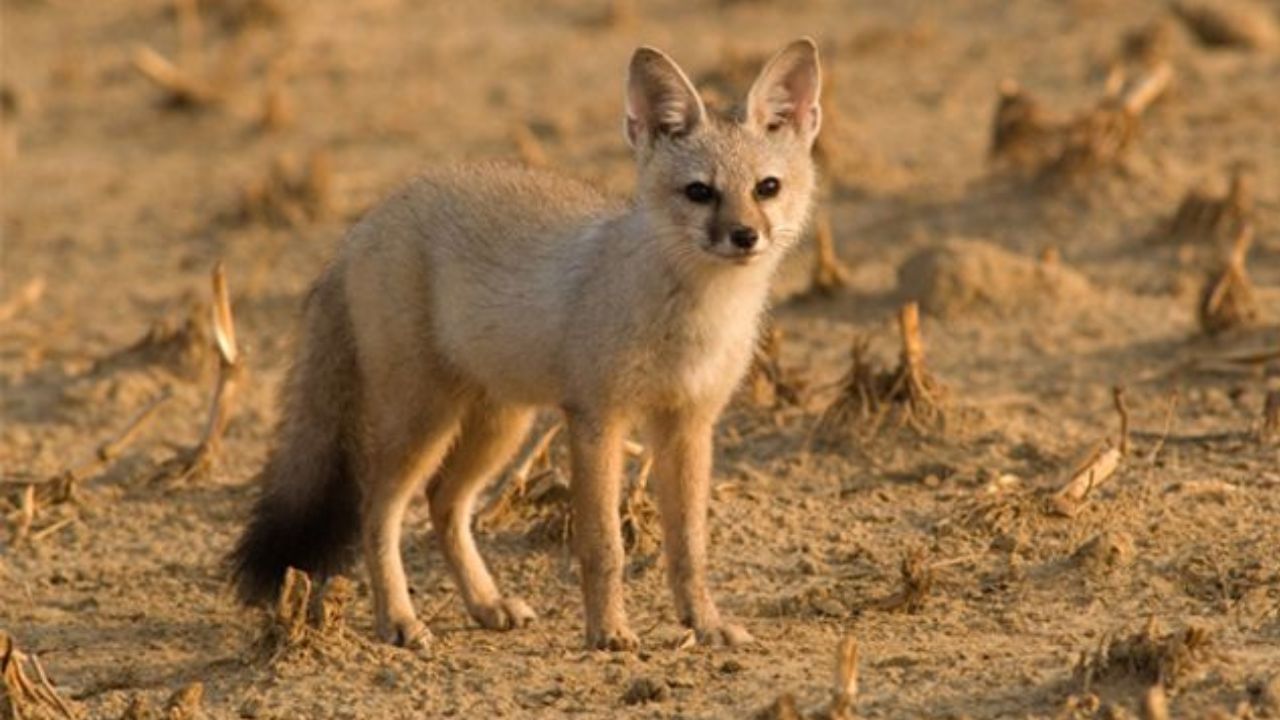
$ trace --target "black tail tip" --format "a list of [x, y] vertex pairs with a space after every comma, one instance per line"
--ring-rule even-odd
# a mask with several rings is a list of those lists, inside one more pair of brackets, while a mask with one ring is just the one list
[[258, 500], [249, 523], [227, 560], [238, 598], [248, 606], [271, 602], [277, 598], [288, 569], [293, 566], [319, 581], [343, 573], [354, 561], [359, 529], [359, 494], [343, 474], [335, 474], [317, 486], [300, 502], [287, 500], [267, 490]]
[[255, 521], [247, 529], [226, 561], [237, 599], [244, 605], [255, 606], [274, 602], [277, 598], [289, 564], [286, 557], [274, 546], [261, 524]]

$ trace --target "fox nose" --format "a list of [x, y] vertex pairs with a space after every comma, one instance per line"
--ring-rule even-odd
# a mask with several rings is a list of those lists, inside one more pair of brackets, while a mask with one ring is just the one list
[[736, 247], [742, 250], [751, 250], [756, 244], [758, 240], [758, 234], [755, 229], [747, 226], [738, 226], [731, 231], [730, 236], [731, 243]]

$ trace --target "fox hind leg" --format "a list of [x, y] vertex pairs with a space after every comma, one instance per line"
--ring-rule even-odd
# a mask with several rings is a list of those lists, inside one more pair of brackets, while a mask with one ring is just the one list
[[364, 497], [361, 510], [363, 546], [374, 597], [377, 632], [381, 639], [402, 646], [425, 646], [431, 635], [416, 616], [410, 597], [401, 554], [401, 527], [405, 511], [414, 493], [439, 467], [456, 433], [465, 404], [451, 392], [438, 392], [429, 400], [412, 393], [396, 402], [384, 397], [382, 404], [370, 404], [379, 410], [368, 422], [367, 433], [362, 439], [364, 447]]
[[501, 594], [477, 549], [471, 527], [475, 501], [481, 491], [506, 464], [519, 447], [535, 416], [531, 408], [495, 405], [482, 400], [472, 405], [463, 420], [459, 441], [446, 458], [439, 474], [427, 488], [432, 521], [442, 553], [472, 617], [484, 627], [497, 630], [505, 630], [524, 626], [535, 619], [535, 614], [522, 599]]

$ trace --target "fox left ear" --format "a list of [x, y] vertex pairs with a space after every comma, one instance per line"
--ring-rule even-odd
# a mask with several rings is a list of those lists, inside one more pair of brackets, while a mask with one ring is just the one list
[[820, 94], [821, 74], [818, 49], [814, 41], [806, 37], [792, 42], [768, 62], [750, 89], [747, 99], [747, 122], [764, 132], [773, 132], [789, 127], [807, 144], [811, 145], [816, 138], [821, 122]]
[[624, 130], [628, 141], [634, 148], [640, 149], [660, 136], [679, 137], [691, 133], [704, 122], [706, 112], [702, 102], [688, 77], [670, 57], [653, 47], [639, 47], [631, 59], [628, 76]]

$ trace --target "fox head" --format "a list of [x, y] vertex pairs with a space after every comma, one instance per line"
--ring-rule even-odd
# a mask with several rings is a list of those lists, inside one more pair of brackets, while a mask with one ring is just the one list
[[685, 73], [663, 52], [647, 47], [637, 49], [631, 60], [627, 85], [625, 131], [636, 157], [638, 169], [636, 204], [651, 221], [662, 252], [681, 264], [735, 266], [776, 259], [797, 241], [808, 218], [816, 181], [811, 151], [821, 123], [819, 96], [821, 82], [818, 49], [807, 37], [789, 44], [766, 64], [740, 107], [724, 117], [709, 114]]

